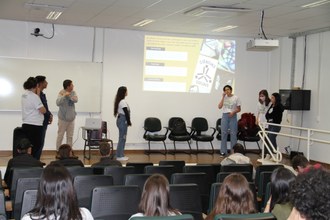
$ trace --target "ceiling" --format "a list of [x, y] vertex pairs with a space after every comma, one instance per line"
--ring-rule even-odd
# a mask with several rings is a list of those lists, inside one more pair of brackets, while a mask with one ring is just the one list
[[[155, 32], [180, 33], [185, 34], [240, 37], [257, 37], [261, 32], [261, 11], [264, 10], [263, 29], [267, 38], [276, 38], [313, 30], [326, 29], [330, 28], [330, 2], [321, 6], [312, 8], [301, 8], [302, 5], [318, 1], [316, 0], [0, 0], [0, 19], [5, 19], [59, 24], [109, 28], [137, 30]], [[209, 13], [199, 16], [187, 15], [185, 12], [200, 6], [208, 6], [245, 8], [245, 11], [221, 11], [217, 13]], [[54, 6], [58, 6], [63, 7], [63, 14], [55, 21], [45, 19], [50, 10]], [[144, 19], [151, 19], [155, 20], [154, 22], [142, 27], [136, 27], [132, 25]], [[229, 25], [239, 26], [237, 28], [217, 33], [211, 30], [220, 27], [228, 26]]]

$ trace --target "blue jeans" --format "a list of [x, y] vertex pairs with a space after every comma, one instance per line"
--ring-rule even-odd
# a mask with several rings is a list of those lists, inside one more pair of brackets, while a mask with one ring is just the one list
[[[268, 133], [268, 137], [275, 149], [277, 149], [277, 142], [276, 140], [277, 134], [272, 134]], [[279, 126], [275, 126], [269, 125], [268, 130], [269, 131], [273, 132], [277, 132], [278, 133], [281, 129], [281, 127]], [[267, 149], [265, 152], [267, 155], [267, 153], [269, 154]]]
[[237, 142], [237, 115], [236, 113], [233, 117], [229, 117], [229, 113], [223, 113], [221, 120], [221, 146], [220, 153], [228, 154], [227, 153], [227, 141], [228, 133], [229, 135], [228, 129], [230, 129], [230, 138], [231, 146], [230, 150]]
[[124, 157], [124, 150], [126, 141], [127, 131], [128, 125], [127, 127], [126, 117], [123, 115], [121, 114], [117, 117], [116, 124], [119, 130], [119, 138], [117, 146], [116, 157]]

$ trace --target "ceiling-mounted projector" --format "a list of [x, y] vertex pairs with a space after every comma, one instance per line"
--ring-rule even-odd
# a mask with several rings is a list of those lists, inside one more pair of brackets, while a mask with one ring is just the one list
[[249, 51], [270, 51], [279, 47], [279, 40], [260, 39], [255, 39], [247, 42], [246, 49]]

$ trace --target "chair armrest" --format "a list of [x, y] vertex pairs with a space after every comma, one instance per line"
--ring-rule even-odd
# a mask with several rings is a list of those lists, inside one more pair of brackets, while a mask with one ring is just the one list
[[213, 131], [211, 135], [212, 136], [214, 136], [215, 132], [217, 131], [216, 128], [212, 127], [209, 128], [213, 130]]
[[168, 127], [162, 127], [166, 129], [165, 137], [166, 136], [167, 136], [169, 129]]

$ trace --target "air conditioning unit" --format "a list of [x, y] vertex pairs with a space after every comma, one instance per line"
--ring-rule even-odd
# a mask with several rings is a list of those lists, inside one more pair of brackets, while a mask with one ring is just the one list
[[246, 50], [247, 49], [249, 51], [270, 51], [279, 47], [279, 41], [277, 40], [258, 39], [255, 39], [247, 42]]

